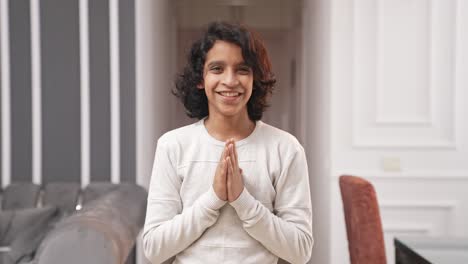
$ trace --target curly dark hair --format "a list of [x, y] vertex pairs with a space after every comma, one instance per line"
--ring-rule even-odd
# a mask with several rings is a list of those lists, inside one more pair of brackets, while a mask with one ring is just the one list
[[180, 99], [186, 108], [186, 114], [192, 118], [202, 119], [208, 115], [208, 100], [204, 89], [198, 89], [196, 86], [203, 82], [203, 73], [206, 56], [217, 40], [221, 40], [235, 44], [241, 48], [243, 57], [246, 64], [253, 70], [253, 87], [252, 94], [247, 104], [249, 118], [254, 121], [261, 119], [264, 112], [269, 105], [268, 100], [273, 91], [276, 80], [271, 69], [271, 63], [264, 45], [256, 33], [242, 25], [225, 22], [213, 22], [208, 25], [207, 29], [201, 38], [193, 43], [187, 58], [188, 62], [182, 73], [177, 76], [172, 93]]

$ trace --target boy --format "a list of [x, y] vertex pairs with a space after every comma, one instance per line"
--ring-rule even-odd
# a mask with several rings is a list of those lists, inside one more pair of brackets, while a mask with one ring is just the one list
[[307, 165], [304, 150], [295, 137], [286, 132], [268, 125], [260, 120], [275, 82], [266, 50], [258, 37], [243, 26], [220, 22], [211, 23], [202, 38], [193, 44], [187, 66], [177, 80], [174, 94], [181, 99], [189, 116], [200, 120], [193, 124], [166, 133], [158, 141], [148, 198], [148, 205], [143, 237], [145, 255], [153, 263], [160, 263], [172, 258], [173, 263], [277, 263], [279, 257], [293, 263], [305, 263], [310, 259], [313, 243], [311, 217], [311, 206]]

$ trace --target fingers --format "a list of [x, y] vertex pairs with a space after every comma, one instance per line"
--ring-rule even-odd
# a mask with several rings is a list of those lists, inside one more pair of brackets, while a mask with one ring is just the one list
[[231, 188], [233, 180], [233, 171], [232, 169], [230, 157], [228, 157], [224, 160], [226, 160], [226, 178], [227, 194], [229, 198], [231, 193]]
[[218, 178], [218, 181], [222, 181], [222, 182], [226, 183], [227, 175], [226, 175], [228, 171], [228, 166], [226, 158], [230, 156], [230, 152], [229, 147], [230, 143], [228, 142], [226, 142], [226, 144], [224, 148], [220, 158], [219, 165], [217, 166], [216, 171], [215, 178]]
[[223, 153], [225, 154], [226, 164], [226, 169], [227, 173], [231, 173], [232, 174], [230, 175], [235, 177], [239, 175], [237, 174], [241, 174], [239, 168], [237, 152], [234, 139], [231, 138], [226, 141], [225, 149]]
[[[226, 161], [224, 157], [221, 162], [221, 169], [222, 175], [225, 175], [226, 167]], [[224, 176], [223, 178], [225, 178]]]
[[236, 173], [236, 168], [233, 160], [231, 156], [230, 156], [228, 157], [227, 158], [227, 180], [231, 182], [229, 183], [233, 183], [238, 181], [242, 181], [241, 173]]
[[228, 141], [229, 151], [228, 155], [231, 157], [231, 161], [233, 164], [233, 168], [238, 168], [238, 164], [237, 151], [235, 146], [235, 142], [234, 139], [229, 139]]
[[226, 183], [228, 179], [229, 169], [229, 157], [226, 157], [224, 160], [224, 169], [223, 171], [226, 178]]
[[241, 194], [244, 187], [242, 177], [236, 169], [234, 162], [231, 156], [230, 156], [226, 158], [227, 162], [228, 171], [227, 176], [227, 191], [228, 201], [231, 202], [235, 201], [240, 195]]
[[216, 174], [214, 175], [218, 175], [220, 173], [225, 173], [226, 169], [226, 166], [225, 159], [228, 153], [227, 149], [225, 148], [222, 153], [217, 167], [216, 170]]
[[227, 163], [228, 171], [227, 169], [228, 175], [232, 176], [234, 175], [233, 171], [234, 172], [232, 161], [232, 158], [231, 157], [227, 157]]
[[225, 145], [221, 156], [220, 161], [227, 157], [229, 154], [229, 147], [232, 142], [230, 141], [233, 139], [228, 139], [225, 143]]
[[238, 165], [238, 160], [237, 149], [235, 143], [234, 139], [233, 141], [232, 139], [233, 154], [234, 158], [233, 162], [234, 160], [234, 164]]
[[227, 201], [228, 197], [227, 190], [226, 185], [227, 187], [227, 163], [225, 158], [223, 158], [220, 162], [220, 163], [217, 167], [215, 175], [213, 182], [213, 187], [215, 192], [219, 199], [224, 200], [222, 201]]
[[230, 160], [232, 162], [234, 161], [233, 152], [233, 146], [231, 143], [229, 146], [229, 154], [228, 152]]

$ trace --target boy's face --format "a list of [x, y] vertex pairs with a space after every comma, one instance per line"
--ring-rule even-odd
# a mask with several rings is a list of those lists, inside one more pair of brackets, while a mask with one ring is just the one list
[[218, 40], [208, 52], [206, 56], [203, 75], [204, 77], [203, 83], [198, 86], [199, 89], [204, 89], [208, 99], [209, 115], [215, 115], [219, 114], [225, 116], [234, 117], [232, 116], [247, 114], [247, 103], [252, 93], [253, 81], [253, 76], [252, 69], [245, 64], [242, 54], [241, 48], [235, 44]]

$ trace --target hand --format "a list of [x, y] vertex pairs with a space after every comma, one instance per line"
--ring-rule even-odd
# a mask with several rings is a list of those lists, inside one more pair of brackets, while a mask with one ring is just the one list
[[226, 159], [227, 169], [227, 193], [228, 201], [231, 202], [235, 201], [240, 195], [244, 189], [244, 185], [242, 175], [242, 169], [239, 168], [238, 162], [238, 158], [234, 140], [232, 139], [227, 141], [228, 147], [228, 154]]
[[218, 198], [226, 202], [228, 198], [227, 193], [227, 166], [226, 159], [228, 155], [228, 144], [226, 143], [225, 147], [221, 156], [220, 161], [217, 166], [213, 183], [213, 188]]

